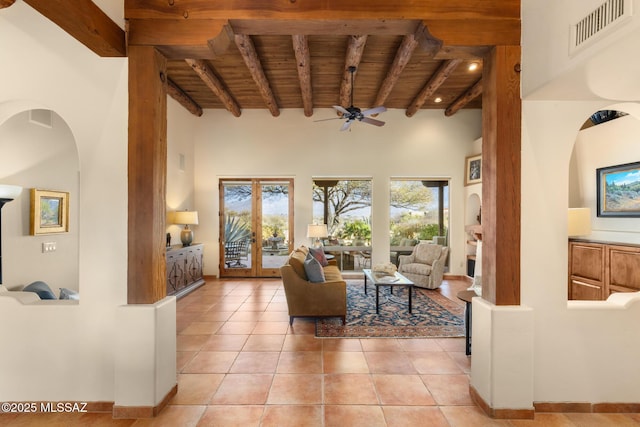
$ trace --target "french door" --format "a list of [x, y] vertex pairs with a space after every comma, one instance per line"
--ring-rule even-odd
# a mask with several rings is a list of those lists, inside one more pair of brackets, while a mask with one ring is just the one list
[[293, 247], [293, 179], [268, 179], [248, 178], [246, 179], [221, 179], [219, 184], [220, 202], [220, 277], [280, 277], [279, 268], [286, 260]]

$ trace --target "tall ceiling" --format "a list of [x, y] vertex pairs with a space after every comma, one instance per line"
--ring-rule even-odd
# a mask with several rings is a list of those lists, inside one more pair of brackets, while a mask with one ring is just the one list
[[193, 113], [200, 116], [202, 109], [227, 109], [233, 116], [240, 116], [243, 109], [268, 109], [274, 117], [284, 108], [303, 108], [306, 116], [312, 116], [316, 108], [351, 105], [351, 77], [348, 68], [354, 66], [353, 104], [364, 109], [380, 105], [405, 110], [410, 117], [421, 109], [443, 109], [448, 116], [463, 108], [480, 108], [482, 104], [482, 58], [491, 47], [497, 45], [520, 45], [520, 2], [515, 0], [425, 0], [394, 2], [378, 0], [359, 1], [317, 0], [125, 0], [126, 34], [89, 0], [24, 0], [101, 56], [125, 56], [129, 45], [155, 46], [167, 59], [168, 93]]

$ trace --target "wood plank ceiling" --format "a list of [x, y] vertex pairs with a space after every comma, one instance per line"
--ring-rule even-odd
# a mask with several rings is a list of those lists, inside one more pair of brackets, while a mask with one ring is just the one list
[[201, 115], [203, 109], [226, 109], [234, 116], [239, 117], [244, 109], [268, 109], [274, 117], [284, 108], [304, 109], [305, 116], [312, 116], [314, 109], [338, 105], [349, 108], [351, 85], [348, 67], [357, 66], [353, 91], [353, 104], [363, 109], [383, 105], [388, 108], [403, 109], [410, 118], [421, 109], [443, 109], [448, 116], [463, 108], [482, 108], [482, 59], [490, 47], [496, 45], [519, 45], [520, 25], [519, 0], [486, 0], [481, 2], [466, 0], [422, 0], [408, 4], [374, 0], [364, 1], [353, 0], [346, 5], [339, 1], [275, 0], [270, 1], [238, 0], [231, 2], [220, 0], [125, 0], [126, 36], [120, 41], [91, 0], [24, 0], [102, 56], [126, 56], [127, 45], [153, 45], [167, 58], [168, 93], [194, 114]]

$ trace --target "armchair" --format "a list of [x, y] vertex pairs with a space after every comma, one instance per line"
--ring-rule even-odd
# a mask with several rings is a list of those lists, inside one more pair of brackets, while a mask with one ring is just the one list
[[419, 243], [414, 249], [411, 255], [399, 255], [399, 261], [398, 272], [402, 274], [415, 283], [413, 285], [429, 289], [437, 289], [441, 284], [443, 279], [445, 264], [449, 249], [448, 247], [429, 243]]

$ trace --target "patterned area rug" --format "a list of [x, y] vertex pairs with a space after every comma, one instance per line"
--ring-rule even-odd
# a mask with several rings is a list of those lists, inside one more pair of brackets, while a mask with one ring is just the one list
[[369, 338], [378, 337], [401, 338], [432, 337], [456, 337], [465, 336], [464, 319], [464, 305], [459, 305], [435, 291], [414, 287], [412, 313], [408, 313], [408, 287], [394, 287], [392, 295], [389, 287], [380, 287], [379, 315], [375, 309], [375, 287], [368, 283], [366, 296], [364, 292], [364, 280], [349, 280], [347, 284], [347, 310], [346, 325], [343, 326], [339, 318], [316, 319], [316, 337], [350, 337]]

